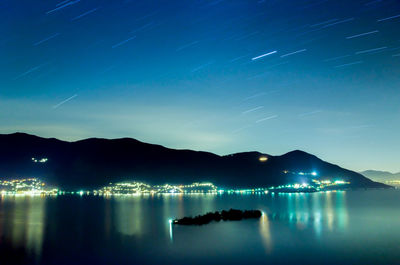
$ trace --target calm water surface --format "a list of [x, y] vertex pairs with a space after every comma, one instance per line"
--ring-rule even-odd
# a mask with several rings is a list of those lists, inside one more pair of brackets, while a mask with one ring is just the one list
[[[216, 264], [396, 264], [400, 264], [400, 190], [370, 190], [305, 194], [230, 195], [154, 196], [120, 197], [66, 196], [39, 198], [41, 197], [0, 197], [0, 264]], [[266, 213], [261, 219], [236, 222], [223, 222], [194, 227], [170, 226], [168, 219], [230, 208], [245, 209], [260, 209]]]

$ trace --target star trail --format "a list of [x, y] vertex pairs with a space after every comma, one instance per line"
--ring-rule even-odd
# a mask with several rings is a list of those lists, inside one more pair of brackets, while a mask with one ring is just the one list
[[400, 143], [400, 28], [400, 2], [395, 0], [369, 1], [345, 1], [321, 0], [213, 1], [204, 0], [184, 1], [79, 0], [55, 1], [17, 1], [5, 0], [0, 3], [0, 56], [0, 134], [20, 131], [69, 140], [76, 140], [88, 137], [129, 137], [174, 148], [186, 148], [209, 151], [221, 154], [253, 150], [274, 154], [281, 154], [294, 149], [301, 149], [355, 170], [376, 169], [399, 171]]

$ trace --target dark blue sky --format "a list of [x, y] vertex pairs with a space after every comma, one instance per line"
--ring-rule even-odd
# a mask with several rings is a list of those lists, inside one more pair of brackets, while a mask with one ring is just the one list
[[400, 8], [400, 2], [395, 0], [349, 1], [318, 0], [312, 1], [268, 0], [262, 1], [148, 1], [87, 1], [83, 0], [57, 1], [18, 1], [6, 0], [0, 2], [0, 134], [20, 131], [69, 140], [91, 137], [130, 137], [175, 148], [187, 148], [211, 151], [220, 154], [252, 150], [273, 154], [281, 154], [294, 149], [301, 149], [355, 170], [374, 169], [400, 171]]

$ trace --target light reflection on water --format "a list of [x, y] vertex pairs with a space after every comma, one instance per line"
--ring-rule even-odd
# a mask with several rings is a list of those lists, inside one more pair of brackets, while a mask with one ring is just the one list
[[[264, 205], [266, 211], [260, 221], [260, 234], [270, 250], [272, 246], [272, 240], [269, 228], [270, 219], [288, 222], [289, 226], [295, 225], [299, 229], [313, 222], [313, 229], [319, 236], [324, 225], [331, 232], [336, 225], [336, 229], [346, 229], [348, 220], [346, 204], [346, 192], [336, 192], [334, 193], [294, 194], [279, 194], [279, 200], [286, 201], [288, 207], [271, 209]], [[45, 206], [46, 198], [34, 197], [8, 197], [2, 199], [2, 209], [4, 217], [0, 219], [0, 236], [10, 236], [6, 231], [11, 231], [11, 240], [14, 246], [23, 246], [39, 255], [43, 237], [43, 227], [45, 223]], [[145, 218], [142, 208], [147, 206], [146, 213], [151, 206], [148, 202], [155, 198], [136, 196], [108, 198], [105, 202], [105, 233], [110, 233], [113, 221], [117, 231], [123, 235], [132, 236], [139, 236], [147, 231], [142, 222]], [[200, 214], [217, 210], [216, 203], [221, 197], [217, 195], [204, 195], [186, 196], [179, 195], [175, 196], [158, 196], [157, 200], [162, 200], [162, 215], [166, 225], [166, 233], [172, 242], [173, 235], [172, 226], [167, 220], [182, 216], [191, 209], [201, 209]], [[275, 197], [270, 195], [270, 199]], [[4, 204], [9, 205], [4, 208]], [[114, 212], [110, 209], [114, 207]]]
[[45, 206], [46, 198], [42, 197], [10, 197], [6, 199], [4, 198], [1, 199], [0, 218], [0, 238], [8, 239], [11, 243], [11, 247], [18, 248], [24, 247], [28, 253], [35, 257], [37, 259], [39, 259], [41, 254], [44, 233], [45, 219], [45, 213], [46, 209]]
[[272, 247], [272, 242], [270, 230], [269, 218], [267, 214], [263, 212], [262, 215], [260, 222], [259, 228], [261, 237], [262, 237], [263, 243], [265, 247], [265, 249], [267, 253], [271, 253]]
[[115, 203], [117, 224], [116, 226], [118, 231], [119, 232], [124, 235], [130, 236], [134, 235], [139, 236], [143, 232], [142, 223], [142, 199], [139, 197], [134, 196], [134, 197], [125, 198], [123, 197], [115, 197]]
[[[106, 197], [62, 197], [52, 198], [30, 197], [0, 197], [0, 247], [5, 244], [10, 244], [12, 248], [22, 248], [40, 264], [41, 256], [58, 255], [55, 245], [60, 244], [59, 237], [63, 238], [63, 253], [72, 249], [79, 254], [79, 248], [104, 249], [92, 255], [115, 257], [114, 252], [128, 261], [133, 257], [144, 259], [149, 259], [146, 253], [151, 249], [158, 254], [150, 257], [162, 260], [172, 257], [170, 253], [190, 259], [199, 259], [198, 249], [205, 249], [204, 254], [216, 258], [224, 252], [224, 257], [249, 258], [276, 257], [285, 256], [283, 250], [294, 251], [302, 245], [318, 249], [320, 244], [336, 244], [339, 249], [343, 240], [360, 237], [373, 241], [370, 237], [370, 230], [379, 235], [380, 229], [391, 225], [394, 232], [400, 235], [400, 228], [387, 213], [400, 217], [400, 211], [395, 204], [389, 209], [387, 205], [388, 198], [400, 198], [400, 192], [377, 193], [377, 199], [369, 201], [369, 193], [358, 192], [331, 192], [299, 194], [235, 195], [191, 195]], [[231, 208], [244, 209], [259, 209], [264, 212], [260, 220], [215, 223], [199, 227], [187, 227], [175, 226], [169, 222], [170, 219], [197, 215]], [[248, 254], [239, 254], [242, 244], [248, 246]], [[79, 239], [84, 241], [75, 246], [78, 233], [83, 233]], [[348, 248], [356, 247], [358, 242], [353, 242]], [[375, 208], [368, 207], [375, 202]], [[380, 218], [375, 217], [378, 211]]]
[[45, 200], [41, 199], [37, 200], [33, 199], [29, 200], [27, 214], [28, 215], [26, 225], [26, 233], [27, 237], [26, 242], [27, 249], [34, 252], [36, 256], [40, 255], [42, 245], [43, 237], [43, 233], [45, 222]]
[[348, 217], [346, 201], [346, 191], [339, 192], [330, 192], [305, 194], [303, 193], [289, 194], [279, 193], [279, 199], [284, 202], [286, 202], [287, 208], [274, 208], [273, 211], [269, 210], [269, 216], [274, 220], [286, 221], [291, 227], [296, 226], [297, 229], [301, 229], [307, 227], [311, 222], [314, 231], [319, 237], [323, 228], [327, 229], [328, 231], [345, 230], [347, 227], [348, 221]]

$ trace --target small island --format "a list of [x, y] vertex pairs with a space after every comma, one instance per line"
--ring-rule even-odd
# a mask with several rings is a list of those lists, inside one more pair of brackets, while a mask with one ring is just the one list
[[180, 219], [176, 219], [172, 220], [172, 224], [183, 225], [201, 225], [210, 223], [212, 221], [220, 222], [221, 220], [226, 221], [238, 221], [244, 219], [254, 219], [262, 217], [262, 212], [259, 210], [246, 210], [244, 211], [235, 209], [231, 209], [228, 211], [224, 210], [220, 212], [216, 211], [217, 212], [210, 212], [203, 215], [199, 215], [195, 217], [184, 217]]

